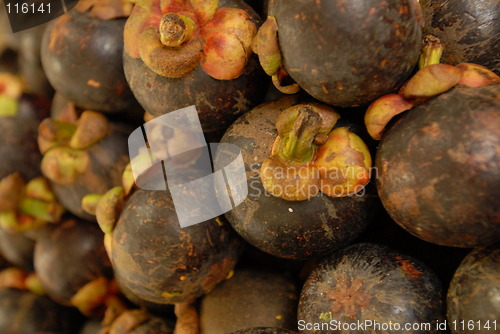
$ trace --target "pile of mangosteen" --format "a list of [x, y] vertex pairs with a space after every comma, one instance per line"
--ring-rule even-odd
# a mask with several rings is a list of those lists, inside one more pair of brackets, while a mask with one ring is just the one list
[[46, 24], [11, 34], [5, 7], [0, 8], [0, 319], [0, 334], [245, 334], [344, 333], [500, 333], [500, 3], [495, 0], [155, 0], [81, 0], [62, 15]]

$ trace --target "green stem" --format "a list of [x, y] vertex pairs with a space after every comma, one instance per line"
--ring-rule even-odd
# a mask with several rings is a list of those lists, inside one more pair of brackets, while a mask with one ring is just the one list
[[190, 18], [186, 16], [180, 14], [172, 13], [168, 13], [163, 16], [161, 20], [159, 30], [161, 43], [169, 47], [177, 47], [184, 43], [188, 41], [193, 37], [196, 26], [195, 22]]
[[424, 38], [422, 50], [419, 60], [419, 70], [426, 66], [440, 63], [440, 59], [444, 48], [443, 45], [438, 38], [432, 35], [428, 35]]
[[311, 161], [314, 155], [316, 145], [314, 144], [314, 140], [321, 127], [321, 118], [319, 115], [308, 108], [302, 108], [290, 131], [283, 136], [278, 153], [283, 160], [290, 162], [306, 163]]

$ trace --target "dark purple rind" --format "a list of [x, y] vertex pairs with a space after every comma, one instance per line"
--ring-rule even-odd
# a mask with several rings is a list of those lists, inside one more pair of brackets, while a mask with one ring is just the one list
[[86, 284], [101, 277], [111, 278], [112, 274], [111, 265], [104, 247], [104, 236], [97, 224], [74, 219], [68, 219], [57, 225], [54, 229], [39, 237], [35, 245], [34, 260], [35, 271], [49, 297], [62, 304], [69, 306], [71, 298]]
[[[221, 142], [236, 145], [241, 149], [247, 173], [248, 189], [248, 196], [239, 206], [224, 214], [233, 227], [246, 241], [263, 251], [278, 257], [298, 260], [323, 256], [351, 242], [366, 228], [370, 219], [369, 209], [371, 204], [371, 194], [361, 194], [340, 198], [334, 198], [323, 195], [317, 196], [305, 201], [288, 201], [272, 196], [264, 191], [260, 178], [260, 169], [263, 161], [270, 156], [272, 146], [277, 134], [274, 122], [279, 113], [294, 103], [293, 96], [289, 99], [261, 105], [239, 118], [226, 132]], [[230, 152], [221, 151], [216, 154], [217, 164], [224, 166], [235, 158]]]
[[0, 164], [0, 179], [5, 177], [14, 172], [19, 172], [24, 180], [28, 181], [41, 175], [40, 166], [42, 157], [38, 148], [37, 140], [38, 134], [38, 121], [34, 120], [17, 117], [0, 117], [0, 156], [2, 160]]
[[11, 289], [2, 289], [0, 292], [0, 332], [3, 334], [43, 334], [47, 333], [54, 334], [73, 334], [77, 332], [81, 322], [81, 318], [74, 309], [70, 309], [57, 304], [47, 297], [36, 295], [31, 292]]
[[377, 184], [379, 195], [385, 208], [394, 220], [409, 232], [427, 241], [441, 245], [459, 247], [470, 247], [493, 244], [500, 240], [500, 215], [498, 209], [498, 198], [500, 198], [500, 154], [496, 148], [500, 146], [500, 84], [477, 88], [457, 87], [419, 106], [407, 113], [388, 130], [382, 139], [377, 153], [375, 165], [378, 173]]
[[35, 241], [30, 238], [23, 233], [11, 233], [0, 227], [0, 254], [8, 261], [15, 266], [29, 272], [33, 272], [33, 260]]
[[225, 279], [236, 263], [241, 252], [240, 240], [226, 224], [220, 226], [214, 219], [184, 228], [180, 227], [171, 196], [167, 191], [157, 191], [137, 190], [127, 203], [113, 231], [111, 245], [111, 259], [118, 284], [123, 290], [128, 291], [136, 298], [144, 299], [146, 307], [148, 303], [159, 304], [170, 304], [190, 301], [210, 291], [216, 284]]
[[[124, 52], [124, 68], [128, 82], [138, 101], [146, 111], [154, 116], [159, 116], [195, 104], [204, 132], [214, 132], [226, 129], [236, 118], [262, 101], [267, 87], [266, 77], [260, 66], [256, 56], [252, 55], [242, 75], [235, 79], [229, 80], [218, 80], [211, 77], [199, 66], [182, 78], [169, 78], [161, 76], [151, 70], [139, 59], [133, 59]], [[251, 7], [240, 0], [222, 0], [218, 7], [239, 8], [245, 9], [257, 27], [261, 24], [261, 20]]]
[[[332, 255], [321, 262], [308, 278], [303, 287], [298, 306], [299, 329], [303, 333], [346, 333], [334, 328], [315, 330], [301, 329], [301, 323], [306, 324], [326, 323], [330, 324], [347, 323], [354, 323], [354, 328], [360, 323], [365, 324], [366, 320], [376, 321], [380, 324], [398, 324], [403, 327], [405, 324], [428, 323], [432, 326], [427, 330], [402, 330], [393, 332], [416, 333], [438, 333], [435, 327], [436, 321], [444, 321], [443, 291], [437, 276], [424, 264], [419, 261], [384, 246], [367, 243], [353, 245]], [[358, 333], [384, 332], [366, 327]]]
[[128, 85], [124, 74], [122, 57], [123, 49], [123, 30], [126, 19], [103, 20], [90, 18], [76, 10], [72, 10], [49, 24], [44, 34], [42, 42], [42, 64], [48, 79], [57, 92], [83, 109], [97, 110], [103, 112], [113, 112], [122, 111], [135, 107], [137, 103]]
[[280, 272], [258, 268], [242, 268], [236, 270], [234, 276], [223, 282], [201, 300], [200, 307], [200, 328], [202, 333], [227, 333], [252, 327], [275, 327], [291, 329], [296, 329], [297, 325], [296, 313], [298, 300], [298, 291], [296, 282]]
[[273, 10], [278, 26], [278, 37], [285, 68], [291, 77], [306, 91], [317, 99], [335, 106], [348, 107], [367, 104], [379, 97], [398, 89], [409, 75], [417, 62], [421, 46], [421, 27], [417, 21], [411, 0], [394, 0], [390, 1], [370, 0], [361, 1], [301, 0], [280, 0], [275, 2]]
[[444, 49], [441, 62], [454, 65], [465, 62], [475, 63], [486, 67], [500, 75], [500, 57], [498, 57], [498, 49], [500, 45], [500, 3], [495, 0], [420, 0], [425, 21], [425, 25], [423, 29], [423, 34], [431, 34], [439, 38], [444, 45]]
[[115, 125], [111, 125], [112, 131], [109, 136], [87, 149], [90, 159], [89, 167], [72, 184], [64, 185], [51, 181], [50, 184], [58, 200], [68, 211], [81, 218], [90, 221], [96, 221], [95, 216], [91, 215], [84, 211], [81, 204], [83, 197], [89, 194], [103, 194], [112, 188], [117, 186], [121, 186], [123, 172], [126, 166], [130, 161], [128, 149], [128, 129]]
[[[494, 332], [498, 331], [498, 319], [500, 319], [500, 309], [499, 305], [500, 295], [500, 249], [499, 244], [485, 248], [478, 248], [467, 255], [458, 268], [450, 284], [447, 296], [447, 317], [450, 324], [450, 331], [455, 334], [470, 333], [484, 333], [490, 330]], [[460, 324], [462, 320], [465, 320], [465, 325]], [[490, 329], [484, 326], [489, 323]], [[468, 325], [473, 322], [473, 326]]]

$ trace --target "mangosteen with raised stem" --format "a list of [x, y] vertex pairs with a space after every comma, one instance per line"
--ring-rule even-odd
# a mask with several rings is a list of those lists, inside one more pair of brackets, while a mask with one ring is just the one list
[[[377, 330], [375, 323], [379, 326], [402, 326], [394, 332], [415, 333], [439, 333], [435, 325], [437, 321], [444, 322], [443, 292], [437, 276], [422, 262], [384, 246], [366, 243], [361, 243], [350, 246], [327, 257], [315, 268], [303, 286], [298, 306], [298, 328], [301, 333], [372, 333], [385, 332], [384, 328]], [[405, 324], [427, 324], [429, 328], [404, 328]], [[360, 323], [366, 325], [371, 320], [371, 326], [363, 329], [355, 330]]]
[[467, 255], [458, 268], [450, 284], [447, 296], [447, 317], [451, 332], [455, 334], [470, 333], [483, 333], [490, 330], [494, 332], [499, 330], [498, 318], [500, 320], [500, 248], [498, 244], [488, 247], [475, 249]]
[[121, 176], [129, 160], [127, 140], [129, 133], [127, 126], [109, 121], [102, 113], [86, 110], [79, 117], [71, 116], [63, 112], [60, 119], [47, 118], [40, 124], [38, 142], [43, 156], [41, 167], [43, 174], [51, 181], [51, 185], [57, 198], [67, 210], [80, 217], [87, 220], [95, 220], [95, 218], [84, 211], [81, 205], [83, 197], [89, 194], [103, 194], [109, 189], [121, 183]]
[[[285, 92], [295, 92], [299, 86], [316, 99], [335, 106], [348, 107], [367, 104], [380, 96], [398, 89], [410, 74], [417, 62], [421, 43], [420, 8], [417, 0], [362, 1], [340, 1], [276, 0], [270, 4], [268, 18], [259, 31], [253, 45], [253, 50], [258, 54], [262, 67], [268, 75], [272, 76], [275, 86]], [[288, 75], [295, 83], [287, 82]]]
[[44, 34], [42, 44], [42, 61], [44, 70], [51, 84], [57, 92], [80, 107], [105, 112], [113, 112], [122, 111], [135, 107], [137, 103], [126, 81], [123, 69], [122, 55], [123, 51], [123, 31], [126, 19], [132, 10], [133, 4], [125, 0], [100, 1], [92, 0], [80, 0], [78, 4], [70, 11], [50, 23]]
[[[500, 153], [494, 149], [500, 145], [500, 77], [480, 65], [465, 63], [454, 66], [436, 63], [442, 51], [438, 46], [423, 58], [436, 58], [421, 69], [403, 86], [398, 94], [389, 94], [378, 99], [368, 108], [365, 118], [368, 131], [375, 139], [381, 139], [375, 162], [378, 173], [377, 188], [384, 207], [398, 224], [417, 237], [440, 245], [466, 248], [491, 245], [500, 241], [500, 232], [497, 199], [500, 195], [498, 168], [500, 164]], [[399, 118], [385, 130], [387, 124], [396, 114]]]
[[[295, 104], [293, 96], [277, 101], [261, 105], [239, 118], [225, 133], [222, 142], [236, 145], [241, 149], [247, 175], [248, 195], [243, 202], [225, 215], [235, 230], [248, 242], [263, 251], [279, 257], [291, 259], [304, 259], [323, 256], [347, 244], [363, 231], [369, 222], [370, 194], [363, 186], [368, 180], [371, 158], [366, 147], [359, 137], [345, 127], [332, 128], [334, 123], [340, 116], [328, 107], [315, 103]], [[216, 164], [223, 166], [235, 159], [234, 154], [221, 149], [216, 154]], [[351, 195], [342, 197], [329, 197], [323, 191], [339, 195]], [[266, 163], [270, 172], [261, 172]], [[298, 123], [308, 119], [308, 123]], [[326, 120], [322, 125], [320, 119]]]
[[141, 0], [137, 2], [133, 11], [125, 27], [124, 39], [125, 43], [124, 56], [125, 74], [132, 90], [138, 101], [149, 114], [155, 117], [193, 104], [197, 107], [203, 130], [209, 132], [224, 130], [240, 115], [260, 102], [265, 92], [266, 84], [265, 78], [256, 57], [252, 55], [251, 43], [260, 23], [260, 19], [253, 9], [241, 0], [180, 1], [176, 0], [162, 1], [158, 0], [148, 1]]

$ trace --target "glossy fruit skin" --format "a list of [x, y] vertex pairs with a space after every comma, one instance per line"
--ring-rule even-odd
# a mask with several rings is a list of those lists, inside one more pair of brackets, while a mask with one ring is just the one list
[[297, 286], [293, 279], [277, 271], [255, 267], [237, 269], [231, 278], [223, 282], [201, 300], [200, 307], [200, 324], [201, 332], [209, 334], [226, 333], [252, 327], [274, 327], [296, 329], [296, 312], [298, 296]]
[[378, 192], [384, 206], [394, 220], [409, 232], [427, 241], [441, 245], [459, 247], [471, 247], [492, 244], [500, 240], [500, 230], [497, 200], [500, 196], [499, 181], [500, 156], [494, 148], [500, 146], [500, 84], [476, 88], [457, 87], [415, 108], [404, 115], [387, 131], [380, 143], [375, 163], [378, 172], [377, 185]]
[[58, 334], [72, 334], [76, 333], [81, 318], [76, 314], [75, 310], [63, 307], [45, 296], [40, 296], [27, 291], [16, 290], [12, 289], [2, 289], [0, 292], [0, 332], [3, 334], [15, 334], [26, 333], [41, 334], [45, 333]]
[[190, 301], [213, 289], [215, 285], [225, 279], [236, 263], [241, 252], [241, 242], [225, 223], [221, 225], [213, 219], [189, 227], [181, 228], [179, 224], [171, 196], [167, 191], [157, 191], [137, 190], [128, 201], [112, 233], [110, 257], [118, 284], [121, 288], [148, 303], [163, 304], [171, 304]]
[[[466, 324], [472, 321], [475, 325], [471, 327], [458, 325], [456, 326], [450, 325], [450, 329], [452, 333], [483, 333], [488, 330], [484, 326], [488, 320], [492, 331], [494, 331], [493, 321], [500, 319], [500, 309], [498, 302], [500, 295], [500, 248], [498, 244], [484, 248], [477, 248], [467, 255], [458, 268], [451, 282], [447, 297], [447, 318], [450, 323], [460, 323], [461, 320], [467, 319]], [[498, 331], [498, 322], [495, 327]]]
[[104, 236], [97, 224], [75, 219], [66, 219], [51, 230], [39, 237], [35, 246], [34, 257], [34, 263], [35, 271], [48, 295], [59, 303], [70, 306], [70, 299], [86, 284], [101, 277], [112, 278], [111, 264], [104, 248]]
[[[387, 247], [368, 243], [362, 243], [350, 246], [324, 259], [315, 269], [304, 284], [299, 302], [298, 318], [306, 323], [327, 323], [332, 320], [343, 323], [364, 323], [366, 319], [387, 324], [390, 322], [401, 324], [412, 323], [430, 323], [435, 324], [437, 320], [443, 321], [444, 311], [441, 285], [434, 273], [424, 264], [419, 261]], [[302, 329], [299, 322], [299, 330], [303, 333], [370, 333], [379, 332], [371, 328], [349, 331], [343, 331], [333, 327], [328, 330], [316, 330]], [[404, 330], [404, 333], [438, 333], [434, 325], [428, 331]]]
[[335, 106], [346, 107], [366, 104], [381, 96], [399, 88], [412, 70], [418, 59], [421, 40], [421, 29], [416, 17], [412, 0], [397, 0], [385, 1], [371, 0], [359, 2], [345, 1], [336, 1], [280, 0], [275, 2], [271, 14], [275, 16], [278, 24], [278, 37], [285, 68], [289, 74], [304, 90], [317, 99]]
[[[193, 105], [197, 108], [202, 127], [205, 132], [214, 132], [226, 129], [238, 116], [247, 111], [262, 101], [267, 87], [267, 82], [256, 56], [252, 55], [243, 73], [238, 78], [230, 80], [217, 80], [207, 75], [199, 65], [191, 72], [181, 78], [169, 78], [161, 76], [151, 70], [139, 59], [132, 58], [124, 52], [124, 67], [127, 80], [134, 94], [141, 105], [147, 112], [156, 117], [175, 110]], [[245, 10], [257, 26], [262, 22], [253, 9], [241, 0], [222, 0], [218, 2], [220, 8], [240, 8]]]
[[59, 184], [53, 181], [49, 182], [58, 200], [68, 211], [81, 218], [90, 221], [95, 221], [95, 216], [89, 214], [84, 211], [81, 204], [83, 197], [89, 194], [103, 194], [110, 189], [121, 184], [122, 174], [126, 166], [130, 161], [128, 153], [127, 139], [129, 133], [128, 128], [116, 124], [112, 124], [112, 131], [109, 136], [91, 147], [87, 151], [91, 160], [89, 168], [77, 178], [75, 182], [71, 184]]
[[[279, 113], [295, 103], [292, 98], [261, 105], [239, 118], [226, 132], [221, 142], [233, 144], [241, 149], [247, 173], [248, 189], [248, 197], [239, 205], [224, 215], [232, 226], [246, 241], [263, 251], [278, 257], [298, 260], [323, 256], [347, 244], [363, 231], [370, 221], [369, 209], [371, 196], [359, 194], [347, 197], [335, 198], [323, 195], [314, 197], [307, 201], [287, 201], [273, 196], [265, 192], [260, 179], [260, 168], [264, 160], [270, 156], [272, 146], [277, 135], [275, 120]], [[216, 155], [216, 162], [225, 165], [235, 157], [222, 151]]]
[[423, 34], [431, 34], [439, 38], [445, 46], [441, 62], [454, 65], [465, 62], [481, 64], [500, 75], [500, 60], [498, 56], [498, 45], [500, 45], [500, 2], [493, 0], [479, 0], [475, 1], [459, 0], [420, 0], [425, 21]]
[[122, 57], [123, 49], [123, 29], [126, 19], [103, 20], [88, 18], [85, 13], [80, 13], [75, 9], [51, 22], [44, 33], [42, 44], [42, 63], [48, 79], [57, 92], [80, 107], [103, 112], [111, 112], [122, 111], [135, 106], [136, 102], [125, 79]]

